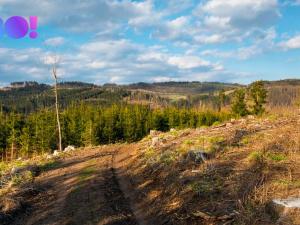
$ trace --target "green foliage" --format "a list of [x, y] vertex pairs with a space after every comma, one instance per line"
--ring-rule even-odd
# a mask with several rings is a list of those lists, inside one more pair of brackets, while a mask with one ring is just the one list
[[293, 188], [300, 188], [300, 180], [293, 180], [283, 179], [279, 179], [281, 180], [277, 180], [273, 182], [278, 185], [283, 186], [286, 188], [287, 188], [287, 187], [292, 189]]
[[155, 154], [155, 150], [151, 147], [149, 147], [149, 149], [148, 147], [144, 153], [144, 157], [148, 160], [152, 158]]
[[246, 145], [250, 143], [250, 138], [247, 136], [246, 136], [242, 138], [241, 143], [242, 145]]
[[248, 157], [249, 161], [252, 162], [262, 162], [264, 160], [264, 156], [263, 152], [259, 151], [254, 151], [250, 153]]
[[93, 175], [96, 173], [96, 168], [92, 167], [94, 166], [90, 166], [86, 168], [84, 168], [81, 172], [80, 170], [79, 177], [80, 181], [84, 181], [88, 179]]
[[183, 143], [183, 144], [187, 145], [191, 145], [195, 143], [194, 142], [193, 140], [186, 139], [188, 140], [184, 140]]
[[283, 154], [275, 153], [268, 153], [267, 156], [267, 158], [273, 161], [278, 162], [284, 161], [288, 158]]
[[46, 171], [54, 169], [58, 167], [61, 163], [59, 161], [55, 160], [49, 160], [39, 165], [39, 167], [41, 170], [42, 171]]
[[217, 121], [213, 123], [212, 126], [217, 126], [221, 124], [221, 122], [219, 121]]
[[277, 153], [268, 152], [258, 151], [254, 151], [249, 154], [248, 159], [250, 162], [254, 162], [258, 163], [267, 162], [269, 160], [273, 161], [274, 162], [279, 162], [287, 160], [287, 156], [283, 154]]
[[267, 95], [267, 91], [264, 87], [264, 83], [261, 81], [257, 81], [253, 83], [252, 83], [249, 88], [249, 96], [253, 103], [251, 110], [252, 113], [256, 115], [261, 115], [265, 110], [264, 105], [266, 102]]
[[[137, 141], [148, 135], [150, 130], [168, 131], [171, 127], [180, 129], [207, 126], [229, 119], [232, 116], [223, 112], [203, 111], [192, 109], [169, 107], [158, 109], [154, 109], [149, 106], [145, 105], [115, 104], [110, 106], [100, 107], [84, 103], [72, 104], [61, 112], [62, 143], [64, 147], [71, 145], [78, 147], [113, 143], [120, 142], [132, 142]], [[14, 152], [14, 158], [19, 157], [32, 157], [30, 156], [51, 152], [57, 148], [57, 130], [54, 110], [44, 109], [28, 115], [23, 115], [15, 113], [4, 114], [0, 114], [0, 156], [5, 158], [6, 154], [10, 155], [12, 148]], [[175, 136], [178, 133], [174, 132]]]
[[166, 165], [170, 165], [171, 164], [178, 159], [178, 155], [176, 151], [167, 151], [161, 154], [163, 155], [160, 156], [160, 160], [159, 158], [160, 163], [162, 163]]
[[195, 193], [198, 195], [205, 196], [209, 196], [213, 194], [222, 190], [222, 183], [223, 183], [221, 179], [217, 177], [205, 176], [200, 179], [202, 180], [195, 181], [189, 184], [189, 188]]
[[30, 182], [32, 182], [34, 176], [33, 175], [31, 171], [26, 171], [26, 172], [16, 175], [13, 176], [11, 181], [12, 181], [13, 186], [14, 185], [18, 185]]
[[233, 95], [232, 110], [233, 113], [239, 116], [244, 116], [248, 114], [247, 106], [245, 100], [245, 98], [246, 94], [244, 89], [236, 89]]

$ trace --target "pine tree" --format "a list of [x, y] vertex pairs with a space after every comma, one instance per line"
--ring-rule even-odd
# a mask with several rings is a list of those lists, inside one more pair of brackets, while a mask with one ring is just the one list
[[19, 138], [20, 139], [20, 143], [21, 149], [20, 149], [23, 156], [27, 155], [25, 156], [29, 157], [30, 155], [30, 146], [32, 146], [32, 140], [33, 140], [31, 135], [30, 132], [30, 128], [27, 126], [22, 129], [22, 132]]
[[233, 113], [240, 116], [244, 116], [248, 114], [247, 105], [246, 107], [245, 98], [245, 90], [243, 89], [236, 89], [233, 95], [232, 110]]
[[252, 99], [253, 104], [251, 108], [252, 113], [256, 115], [261, 115], [265, 110], [264, 105], [266, 102], [267, 95], [267, 91], [264, 87], [264, 85], [263, 81], [255, 81], [257, 82], [252, 83], [249, 88], [249, 94], [251, 101]]

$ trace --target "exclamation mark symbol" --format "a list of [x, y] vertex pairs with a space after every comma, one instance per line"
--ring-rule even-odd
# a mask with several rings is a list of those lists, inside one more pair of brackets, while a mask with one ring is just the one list
[[31, 39], [33, 39], [37, 38], [38, 34], [36, 31], [37, 27], [38, 20], [37, 16], [30, 16], [29, 21], [30, 19], [30, 27], [31, 31], [29, 35]]

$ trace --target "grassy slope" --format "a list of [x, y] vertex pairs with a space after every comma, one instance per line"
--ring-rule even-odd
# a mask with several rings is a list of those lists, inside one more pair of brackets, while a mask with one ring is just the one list
[[[297, 197], [300, 190], [300, 141], [299, 134], [300, 116], [286, 118], [282, 117], [278, 118], [272, 117], [266, 119], [238, 120], [225, 126], [181, 131], [175, 131], [158, 135], [161, 138], [166, 140], [156, 147], [150, 147], [153, 136], [147, 137], [142, 141], [129, 148], [136, 149], [135, 160], [129, 164], [128, 179], [132, 180], [141, 204], [147, 207], [147, 217], [152, 219], [153, 224], [177, 224], [221, 224], [232, 221], [228, 224], [274, 224], [274, 218], [270, 217], [266, 210], [269, 201], [275, 198]], [[212, 154], [212, 159], [203, 164], [198, 165], [190, 161], [186, 161], [186, 154], [189, 149], [202, 149]], [[216, 220], [215, 217], [233, 214], [232, 220], [226, 221]], [[299, 216], [294, 218], [293, 222], [289, 221], [288, 224], [299, 224]], [[205, 220], [201, 211], [212, 217]]]

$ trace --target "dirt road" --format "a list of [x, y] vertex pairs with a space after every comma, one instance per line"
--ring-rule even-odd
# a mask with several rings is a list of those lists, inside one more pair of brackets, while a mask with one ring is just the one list
[[124, 195], [120, 187], [113, 164], [114, 157], [118, 150], [116, 147], [108, 147], [104, 148], [96, 148], [78, 152], [77, 155], [62, 160], [55, 168], [44, 173], [35, 179], [35, 186], [43, 191], [37, 196], [31, 200], [30, 207], [15, 220], [12, 225], [83, 225], [87, 224], [108, 225], [134, 225], [138, 223], [132, 211], [128, 200]]

